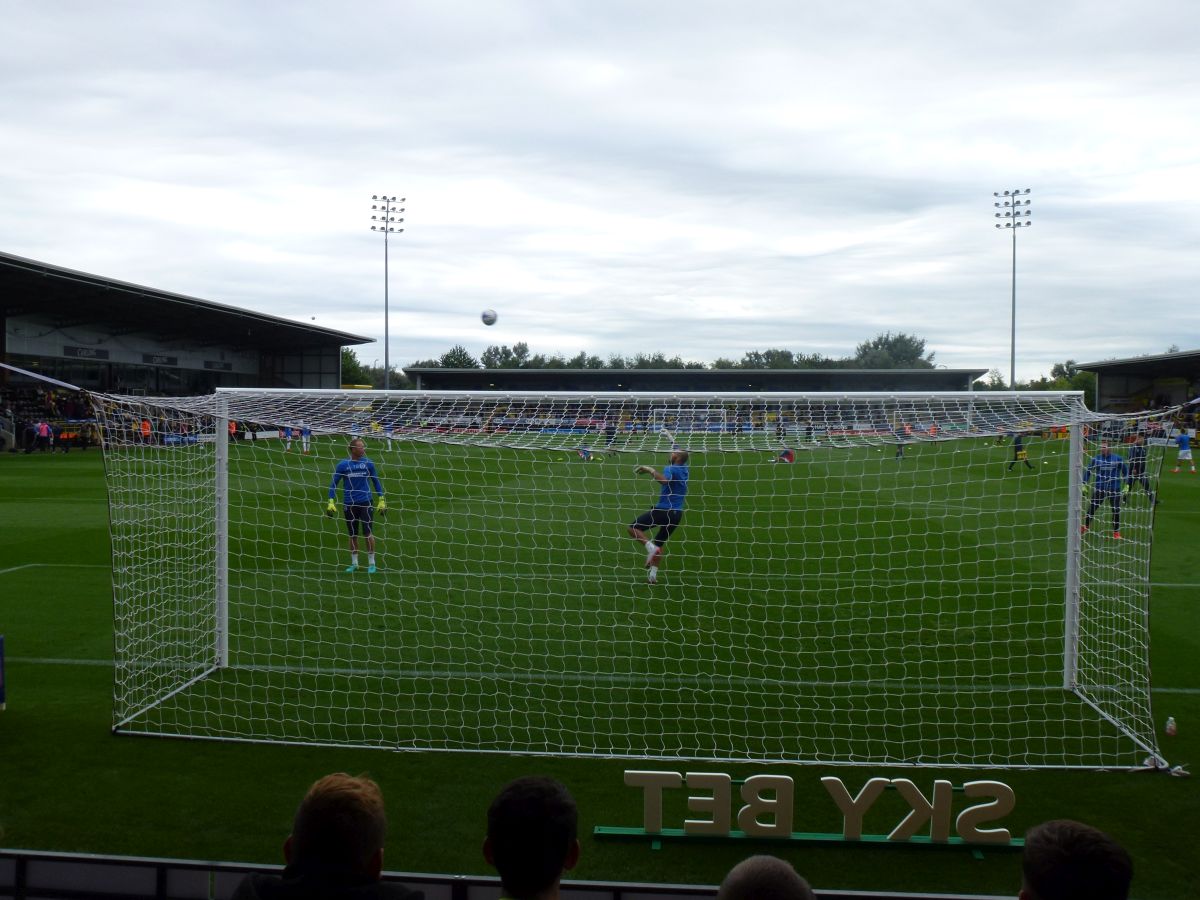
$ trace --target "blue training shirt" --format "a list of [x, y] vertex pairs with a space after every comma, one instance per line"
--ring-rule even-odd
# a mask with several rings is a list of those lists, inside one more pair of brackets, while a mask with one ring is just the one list
[[668, 480], [661, 485], [660, 496], [655, 508], [682, 510], [684, 505], [684, 501], [688, 488], [689, 471], [687, 465], [667, 465], [662, 471], [662, 476]]
[[345, 459], [337, 464], [329, 489], [329, 499], [335, 499], [338, 482], [343, 480], [343, 502], [348, 505], [369, 505], [371, 501], [371, 488], [373, 484], [376, 494], [383, 497], [383, 490], [374, 465], [368, 458], [364, 457], [357, 460]]
[[1093, 457], [1084, 473], [1083, 482], [1086, 484], [1094, 478], [1094, 484], [1097, 491], [1104, 492], [1120, 492], [1128, 473], [1128, 468], [1123, 457], [1111, 452], [1106, 456], [1098, 455]]
[[1190, 435], [1185, 431], [1181, 431], [1175, 438], [1177, 444], [1180, 451], [1188, 451], [1190, 448]]

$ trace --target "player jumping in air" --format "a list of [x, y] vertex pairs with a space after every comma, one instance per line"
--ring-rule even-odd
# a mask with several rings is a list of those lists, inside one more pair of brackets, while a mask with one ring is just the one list
[[1176, 435], [1175, 440], [1178, 447], [1178, 453], [1176, 465], [1172, 470], [1173, 473], [1179, 473], [1184, 462], [1188, 463], [1192, 474], [1196, 474], [1196, 469], [1190, 445], [1191, 437], [1187, 429], [1180, 429], [1180, 433]]
[[350, 574], [358, 569], [358, 536], [360, 527], [366, 541], [368, 556], [368, 573], [376, 573], [375, 542], [372, 527], [371, 487], [378, 497], [375, 508], [382, 518], [386, 513], [387, 505], [374, 463], [365, 456], [365, 445], [361, 438], [353, 438], [348, 444], [349, 458], [341, 461], [337, 464], [330, 486], [325, 514], [332, 518], [336, 513], [335, 495], [339, 481], [343, 482], [343, 497], [344, 515], [349, 534], [350, 564], [345, 571]]
[[[646, 567], [648, 571], [648, 583], [655, 584], [664, 546], [681, 521], [689, 477], [688, 454], [685, 450], [673, 449], [670, 456], [670, 463], [660, 472], [650, 466], [640, 465], [634, 470], [638, 474], [649, 474], [661, 485], [660, 496], [655, 507], [638, 517], [628, 528], [628, 534], [646, 547]], [[649, 528], [658, 528], [653, 541], [647, 534]]]
[[1028, 452], [1024, 446], [1024, 438], [1022, 433], [1018, 432], [1014, 434], [1012, 447], [1013, 451], [1013, 457], [1007, 468], [1010, 472], [1017, 462], [1024, 462], [1025, 466], [1030, 469], [1035, 469], [1034, 465], [1029, 461]]
[[1124, 489], [1124, 493], [1129, 493], [1136, 481], [1150, 498], [1151, 503], [1155, 505], [1159, 502], [1146, 474], [1147, 454], [1144, 435], [1138, 434], [1134, 436], [1133, 443], [1129, 449], [1128, 461], [1129, 473]]
[[1112, 508], [1112, 526], [1114, 539], [1121, 539], [1120, 526], [1120, 511], [1122, 490], [1129, 471], [1125, 459], [1118, 454], [1112, 452], [1108, 442], [1101, 442], [1100, 453], [1090, 461], [1083, 475], [1083, 484], [1085, 493], [1091, 488], [1089, 503], [1080, 534], [1087, 534], [1094, 515], [1106, 499]]

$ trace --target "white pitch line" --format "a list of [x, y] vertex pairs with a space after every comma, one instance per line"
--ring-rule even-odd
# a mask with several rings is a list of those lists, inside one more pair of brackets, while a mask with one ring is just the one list
[[102, 568], [111, 569], [111, 564], [86, 564], [64, 563], [42, 563], [28, 563], [4, 569], [0, 569], [0, 575], [11, 573], [30, 568]]
[[[234, 667], [234, 671], [266, 672], [276, 674], [335, 675], [405, 678], [460, 678], [505, 680], [528, 682], [548, 681], [558, 683], [576, 680], [584, 682], [654, 686], [715, 683], [813, 687], [864, 687], [913, 688], [920, 690], [969, 690], [986, 692], [1053, 691], [1061, 690], [1058, 685], [982, 685], [974, 686], [968, 685], [885, 681], [821, 682], [725, 676], [703, 676], [681, 677], [622, 674], [618, 673], [499, 672], [476, 670], [394, 670], [341, 667], [326, 669], [311, 667], [274, 666]], [[10, 657], [8, 662], [27, 664], [96, 667], [115, 667], [112, 660], [33, 657]], [[1177, 695], [1200, 695], [1200, 688], [1159, 688], [1151, 689], [1152, 694]]]

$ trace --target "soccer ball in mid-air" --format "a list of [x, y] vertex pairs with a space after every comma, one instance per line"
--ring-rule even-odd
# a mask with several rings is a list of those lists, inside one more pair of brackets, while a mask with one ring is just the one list
[[496, 322], [498, 317], [496, 312], [491, 309], [486, 309], [481, 314], [481, 319], [484, 324], [488, 326], [494, 325]]

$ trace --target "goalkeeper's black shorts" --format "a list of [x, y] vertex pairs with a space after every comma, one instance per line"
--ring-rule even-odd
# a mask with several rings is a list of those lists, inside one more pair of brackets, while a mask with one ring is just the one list
[[655, 542], [665, 542], [679, 525], [684, 510], [659, 508], [654, 508], [639, 516], [630, 526], [643, 531], [653, 527], [658, 527]]
[[358, 535], [360, 524], [362, 535], [368, 537], [372, 535], [373, 513], [371, 505], [367, 504], [345, 504], [344, 513], [349, 534], [353, 537]]

